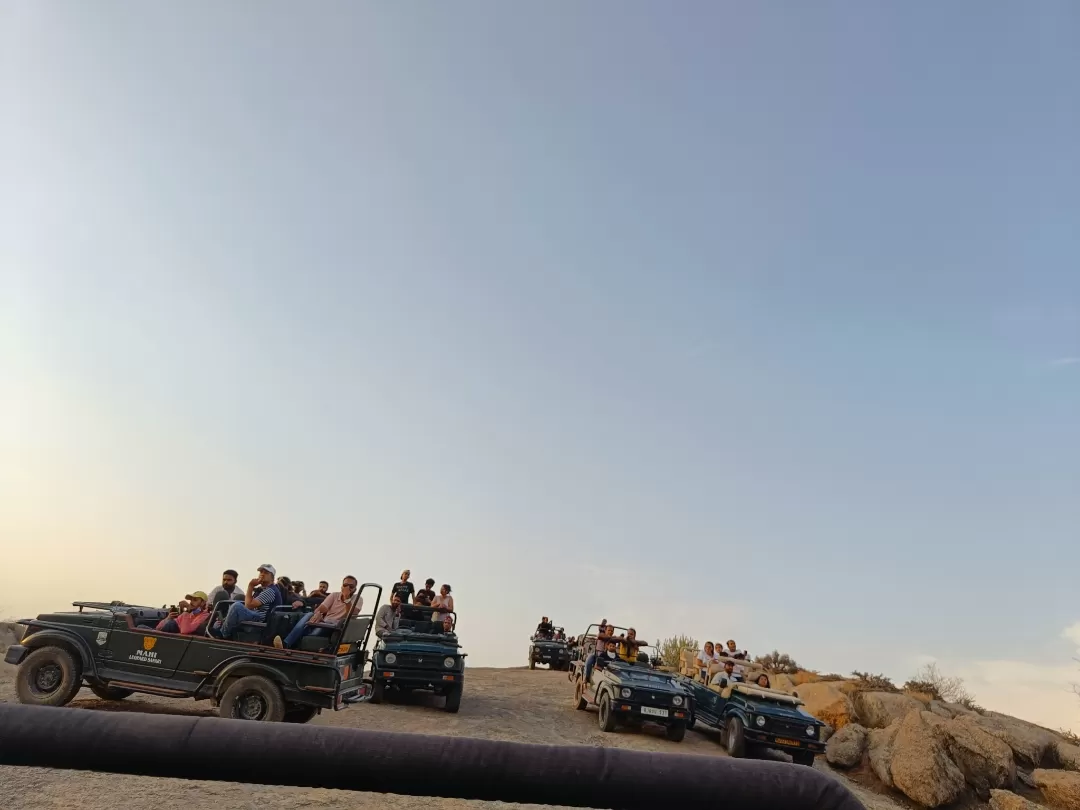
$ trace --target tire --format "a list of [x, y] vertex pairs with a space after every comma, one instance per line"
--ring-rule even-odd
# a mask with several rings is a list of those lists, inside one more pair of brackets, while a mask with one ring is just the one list
[[285, 700], [280, 688], [275, 682], [263, 676], [254, 675], [238, 678], [228, 688], [223, 695], [219, 709], [220, 716], [224, 718], [270, 722], [280, 722], [284, 720], [286, 712]]
[[90, 685], [91, 691], [98, 697], [103, 700], [116, 701], [122, 700], [134, 694], [133, 690], [115, 687], [98, 685]]
[[729, 755], [733, 757], [740, 758], [745, 755], [746, 749], [743, 722], [737, 717], [729, 718], [725, 727], [724, 741], [726, 749]]
[[696, 724], [696, 719], [695, 715], [691, 714], [687, 722], [686, 727], [689, 730], [693, 730]]
[[678, 724], [673, 724], [666, 727], [666, 735], [667, 739], [673, 742], [682, 742], [685, 736], [687, 725], [679, 722]]
[[535, 670], [535, 665], [536, 667], [535, 661], [530, 653], [529, 669], [531, 670]]
[[601, 731], [608, 733], [616, 731], [616, 718], [614, 713], [611, 708], [611, 702], [609, 694], [605, 693], [600, 699], [598, 720]]
[[791, 753], [794, 764], [813, 767], [815, 756], [811, 751], [796, 751]]
[[463, 690], [462, 685], [457, 685], [447, 690], [443, 710], [450, 713], [457, 713], [460, 707]]
[[66, 649], [58, 646], [49, 646], [36, 649], [28, 655], [17, 670], [16, 683], [17, 696], [20, 703], [41, 706], [63, 706], [70, 702], [81, 688], [82, 678], [82, 663]]
[[293, 705], [286, 710], [283, 721], [289, 723], [303, 724], [311, 721], [319, 712], [318, 708], [309, 706], [299, 706]]
[[575, 690], [575, 708], [579, 711], [585, 711], [589, 704], [583, 695], [583, 686], [581, 681], [578, 681]]
[[373, 704], [380, 704], [384, 701], [386, 681], [376, 678], [373, 682], [371, 696], [369, 702]]

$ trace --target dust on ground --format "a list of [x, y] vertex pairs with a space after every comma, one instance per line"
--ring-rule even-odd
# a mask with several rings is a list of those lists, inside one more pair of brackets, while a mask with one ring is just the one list
[[[565, 673], [540, 670], [469, 668], [461, 707], [457, 715], [440, 711], [441, 699], [418, 692], [378, 706], [359, 704], [339, 712], [324, 712], [312, 724], [412, 733], [560, 745], [602, 746], [653, 752], [677, 752], [726, 757], [715, 733], [693, 731], [679, 744], [668, 741], [659, 727], [604, 733], [599, 730], [596, 713], [574, 710], [573, 691]], [[270, 785], [251, 785], [0, 766], [0, 804], [7, 810], [136, 810], [159, 803], [186, 808], [227, 807], [232, 810], [294, 810], [298, 808], [326, 808], [330, 810], [436, 810], [523, 809], [536, 806], [375, 794]], [[69, 706], [77, 709], [217, 716], [208, 703], [138, 695], [117, 702], [101, 701], [84, 688]], [[901, 804], [835, 775], [851, 788], [869, 810], [899, 810]], [[0, 663], [0, 702], [14, 702], [13, 667]], [[831, 772], [820, 756], [816, 768]]]

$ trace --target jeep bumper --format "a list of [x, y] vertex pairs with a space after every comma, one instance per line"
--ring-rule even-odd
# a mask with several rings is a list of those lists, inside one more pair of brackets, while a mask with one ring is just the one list
[[21, 645], [13, 645], [7, 649], [5, 657], [5, 663], [16, 665], [20, 664], [30, 651], [29, 649]]
[[807, 751], [816, 754], [823, 754], [826, 748], [825, 744], [816, 739], [807, 738], [803, 740], [780, 737], [774, 734], [746, 727], [744, 731], [745, 740], [767, 747], [781, 750], [790, 753], [796, 751]]
[[389, 685], [405, 686], [420, 689], [440, 689], [464, 683], [464, 672], [429, 669], [402, 668], [386, 665], [374, 669], [373, 675], [376, 680], [383, 680]]
[[[656, 709], [638, 704], [626, 702], [620, 699], [613, 702], [612, 709], [617, 719], [624, 719], [632, 718], [667, 726], [688, 722], [690, 714], [686, 707], [670, 707], [666, 709]], [[656, 711], [665, 711], [667, 716], [656, 715]]]

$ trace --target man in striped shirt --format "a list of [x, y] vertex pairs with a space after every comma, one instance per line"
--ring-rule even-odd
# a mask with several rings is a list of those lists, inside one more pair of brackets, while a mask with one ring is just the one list
[[[232, 604], [223, 622], [219, 622], [211, 629], [211, 633], [219, 638], [232, 639], [241, 623], [247, 621], [264, 621], [271, 608], [284, 604], [284, 595], [275, 581], [276, 570], [271, 564], [264, 564], [258, 567], [258, 576], [248, 583], [243, 602], [236, 602]], [[257, 585], [263, 589], [257, 595], [253, 595]]]

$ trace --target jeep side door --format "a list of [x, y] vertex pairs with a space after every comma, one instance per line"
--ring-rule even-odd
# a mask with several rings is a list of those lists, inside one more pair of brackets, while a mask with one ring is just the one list
[[159, 632], [143, 627], [132, 628], [128, 622], [129, 616], [120, 612], [114, 617], [112, 630], [109, 634], [105, 656], [107, 668], [121, 673], [128, 672], [134, 676], [169, 677], [175, 672], [191, 641], [189, 636]]

